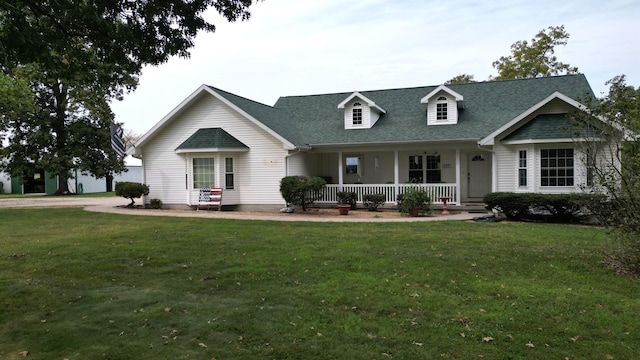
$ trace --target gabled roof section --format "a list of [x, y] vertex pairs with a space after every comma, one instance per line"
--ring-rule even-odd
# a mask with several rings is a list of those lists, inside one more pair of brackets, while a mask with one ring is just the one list
[[483, 138], [478, 142], [480, 146], [489, 145], [493, 145], [496, 137], [515, 126], [523, 120], [545, 105], [556, 99], [558, 99], [580, 110], [585, 111], [587, 110], [586, 106], [582, 104], [570, 97], [560, 92], [556, 91], [541, 101], [535, 104], [498, 128], [487, 136]]
[[338, 105], [338, 109], [344, 109], [347, 103], [348, 103], [353, 99], [357, 97], [359, 99], [364, 102], [370, 107], [375, 109], [378, 111], [383, 114], [387, 112], [386, 111], [380, 107], [373, 101], [360, 93], [356, 91], [357, 92], [354, 92], [344, 100]]
[[305, 148], [305, 145], [299, 132], [295, 126], [291, 126], [287, 114], [280, 109], [250, 100], [214, 87], [208, 86], [209, 89], [219, 95], [228, 102], [229, 105], [235, 108], [246, 116], [262, 128], [286, 144], [290, 149], [299, 148]]
[[128, 154], [137, 154], [136, 148], [142, 146], [159, 132], [197, 100], [204, 96], [213, 96], [237, 111], [243, 116], [282, 142], [284, 147], [290, 149], [301, 148], [305, 148], [301, 135], [294, 126], [289, 126], [286, 115], [282, 110], [244, 98], [222, 90], [206, 85], [202, 85], [185, 99], [146, 133], [131, 147], [127, 151]]
[[535, 140], [548, 139], [563, 139], [570, 138], [572, 134], [567, 127], [567, 114], [543, 114], [537, 116], [526, 124], [512, 133], [506, 136], [503, 140], [504, 142], [513, 141]]
[[344, 111], [335, 107], [354, 93], [349, 92], [314, 95], [281, 97], [274, 106], [286, 113], [292, 127], [296, 127], [303, 138], [303, 142], [313, 147], [324, 146], [403, 143], [457, 141], [471, 141], [476, 143], [538, 104], [557, 91], [573, 101], [595, 97], [584, 75], [578, 74], [540, 78], [494, 81], [446, 85], [446, 88], [464, 97], [464, 110], [459, 113], [458, 124], [450, 126], [426, 126], [425, 106], [419, 102], [440, 86], [430, 86], [358, 92], [377, 104], [384, 104], [386, 114], [377, 121], [375, 126], [365, 131], [353, 131], [344, 128]]
[[448, 87], [444, 85], [440, 85], [421, 99], [420, 101], [423, 105], [424, 104], [428, 103], [430, 99], [434, 97], [434, 96], [442, 91], [443, 91], [447, 93], [453, 97], [458, 104], [458, 107], [461, 108], [461, 104], [464, 99], [462, 95], [454, 91]]
[[176, 149], [176, 153], [191, 152], [211, 152], [234, 151], [248, 151], [249, 147], [231, 135], [221, 128], [205, 128], [198, 130], [180, 145]]

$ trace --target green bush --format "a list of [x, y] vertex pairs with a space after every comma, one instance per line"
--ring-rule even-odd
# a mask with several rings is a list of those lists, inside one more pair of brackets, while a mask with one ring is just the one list
[[150, 199], [150, 203], [146, 206], [149, 208], [154, 209], [161, 209], [163, 204], [161, 200], [156, 198], [152, 198], [154, 199]]
[[281, 179], [280, 188], [281, 195], [288, 205], [297, 205], [302, 206], [303, 211], [306, 210], [306, 206], [313, 203], [316, 200], [322, 195], [322, 190], [326, 184], [325, 180], [319, 177], [293, 176], [288, 176]]
[[583, 222], [599, 218], [606, 213], [607, 201], [605, 196], [598, 194], [575, 193], [571, 194], [548, 194], [526, 193], [496, 192], [485, 195], [483, 200], [488, 210], [494, 210], [504, 214], [508, 219], [515, 220], [542, 221], [546, 222], [567, 223]]
[[378, 207], [383, 204], [384, 204], [386, 200], [386, 196], [383, 194], [366, 194], [364, 195], [363, 196], [363, 205], [370, 211], [377, 211]]
[[405, 190], [404, 193], [397, 196], [397, 200], [398, 206], [401, 212], [405, 213], [409, 213], [413, 209], [419, 209], [419, 214], [427, 214], [431, 212], [432, 205], [430, 196], [426, 191], [417, 187], [410, 187]]
[[116, 196], [120, 196], [131, 200], [131, 203], [126, 206], [131, 207], [134, 205], [134, 198], [139, 198], [149, 194], [149, 189], [148, 185], [140, 183], [134, 182], [116, 182], [115, 187], [115, 192]]
[[336, 193], [337, 199], [338, 204], [348, 204], [350, 205], [350, 209], [355, 210], [357, 206], [356, 204], [357, 200], [357, 192], [341, 191]]

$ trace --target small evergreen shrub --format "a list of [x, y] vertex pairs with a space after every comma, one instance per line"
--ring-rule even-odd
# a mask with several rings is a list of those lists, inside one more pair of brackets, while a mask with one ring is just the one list
[[363, 196], [363, 205], [370, 211], [377, 211], [378, 207], [383, 204], [384, 204], [386, 200], [386, 196], [383, 194], [366, 194], [364, 195]]
[[163, 204], [161, 200], [156, 198], [152, 198], [154, 199], [150, 199], [150, 203], [146, 206], [149, 208], [154, 209], [161, 209]]
[[281, 195], [288, 205], [292, 204], [302, 206], [303, 211], [306, 210], [307, 205], [311, 204], [321, 196], [323, 189], [326, 184], [325, 180], [319, 177], [293, 176], [288, 176], [281, 179], [280, 188]]
[[116, 196], [120, 196], [131, 200], [131, 203], [126, 206], [133, 207], [134, 203], [134, 198], [139, 198], [149, 194], [149, 189], [148, 185], [140, 183], [134, 182], [116, 182], [115, 187], [115, 192]]

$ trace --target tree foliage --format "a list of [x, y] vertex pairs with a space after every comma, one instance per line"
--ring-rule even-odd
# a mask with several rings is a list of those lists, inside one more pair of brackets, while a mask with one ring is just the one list
[[610, 200], [610, 205], [601, 217], [602, 221], [612, 229], [611, 233], [619, 247], [612, 257], [617, 268], [640, 275], [640, 142], [638, 137], [640, 133], [640, 89], [626, 84], [625, 75], [614, 77], [606, 84], [610, 86], [608, 95], [592, 102], [588, 112], [579, 112], [574, 114], [576, 134], [581, 134], [575, 143], [583, 148], [581, 152], [587, 157], [581, 160], [587, 164], [593, 180], [593, 191], [606, 194]]
[[447, 84], [452, 84], [469, 83], [476, 82], [474, 79], [474, 75], [466, 74], [460, 74], [456, 76], [445, 82], [444, 84], [449, 85]]
[[2, 152], [4, 169], [14, 176], [25, 178], [36, 170], [45, 170], [59, 177], [58, 192], [66, 192], [68, 179], [74, 167], [98, 177], [125, 170], [123, 162], [110, 147], [110, 125], [113, 120], [109, 102], [136, 88], [141, 70], [145, 65], [159, 65], [175, 55], [187, 58], [198, 31], [214, 31], [216, 27], [204, 18], [204, 12], [212, 7], [230, 21], [245, 20], [250, 17], [248, 9], [253, 0], [166, 0], [162, 1], [128, 0], [116, 2], [108, 0], [83, 1], [67, 0], [8, 0], [0, 2], [0, 98], [2, 113], [0, 125], [0, 137], [7, 137], [9, 144]]
[[550, 26], [546, 31], [543, 29], [529, 42], [525, 40], [518, 41], [511, 45], [511, 55], [501, 57], [491, 65], [498, 71], [498, 76], [492, 79], [497, 80], [533, 78], [563, 74], [573, 74], [578, 72], [578, 68], [569, 65], [559, 61], [555, 55], [555, 47], [561, 45], [566, 45], [570, 35], [564, 30], [564, 25], [558, 26]]

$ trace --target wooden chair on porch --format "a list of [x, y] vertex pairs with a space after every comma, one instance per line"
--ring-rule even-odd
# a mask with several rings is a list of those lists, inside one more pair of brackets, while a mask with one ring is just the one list
[[196, 210], [207, 210], [216, 209], [220, 211], [222, 204], [221, 205], [222, 194], [223, 188], [203, 188], [200, 189], [198, 205]]

